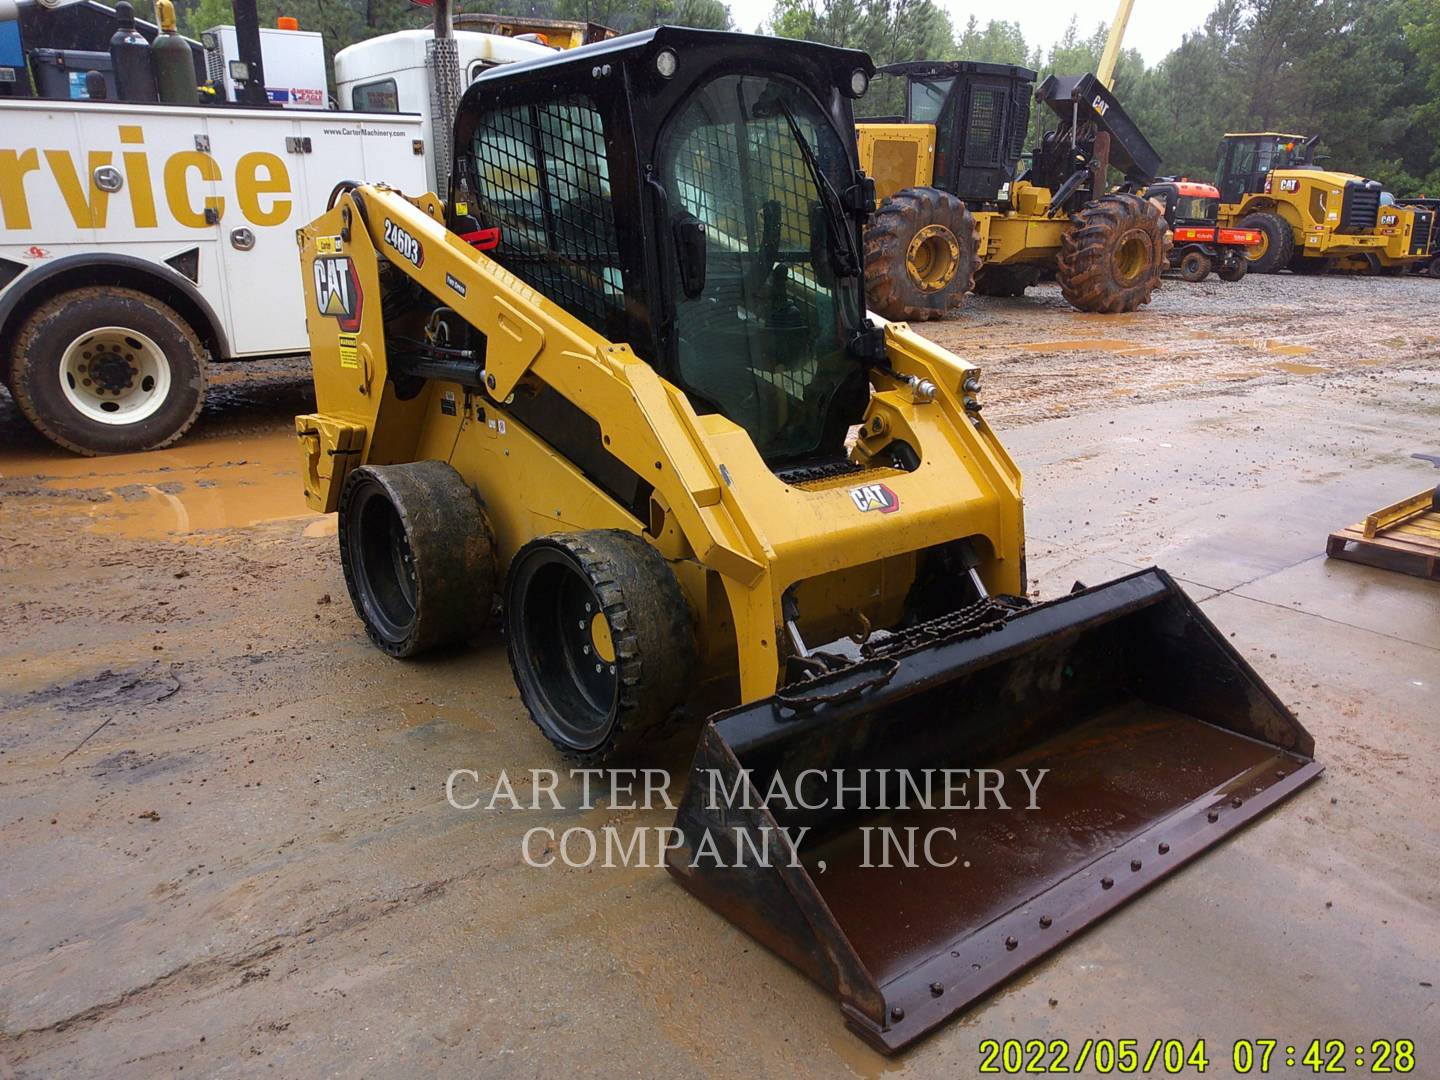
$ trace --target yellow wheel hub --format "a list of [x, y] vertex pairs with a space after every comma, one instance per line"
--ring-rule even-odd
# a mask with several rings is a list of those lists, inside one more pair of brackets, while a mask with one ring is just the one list
[[932, 224], [920, 229], [909, 243], [906, 256], [907, 271], [911, 279], [923, 292], [934, 292], [943, 289], [951, 283], [958, 269], [961, 251], [958, 240], [949, 228], [940, 224]]
[[1122, 238], [1116, 250], [1115, 261], [1115, 269], [1118, 278], [1125, 281], [1131, 281], [1143, 276], [1150, 266], [1150, 245], [1146, 236], [1141, 233], [1132, 233]]
[[590, 626], [590, 634], [592, 647], [600, 660], [606, 663], [613, 663], [615, 659], [615, 651], [610, 629], [606, 618], [602, 612], [596, 612], [592, 619]]
[[1268, 251], [1269, 246], [1268, 235], [1262, 230], [1257, 230], [1260, 237], [1259, 242], [1244, 249], [1244, 254], [1248, 261], [1253, 262], [1260, 260]]

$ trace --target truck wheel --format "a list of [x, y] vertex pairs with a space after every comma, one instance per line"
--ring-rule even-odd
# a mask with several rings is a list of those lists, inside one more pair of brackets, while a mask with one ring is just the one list
[[1295, 252], [1294, 236], [1289, 223], [1277, 214], [1266, 212], [1253, 212], [1237, 220], [1236, 228], [1256, 230], [1262, 235], [1260, 243], [1244, 250], [1250, 264], [1249, 271], [1259, 273], [1274, 273], [1290, 265]]
[[41, 305], [22, 323], [11, 360], [10, 386], [21, 412], [39, 432], [61, 447], [83, 455], [134, 452], [164, 447], [178, 440], [193, 424], [202, 407], [206, 383], [205, 351], [192, 326], [169, 306], [144, 293], [132, 289], [87, 287], [60, 294]]
[[1246, 276], [1249, 265], [1246, 259], [1242, 256], [1237, 256], [1217, 271], [1217, 276], [1223, 281], [1230, 283], [1238, 282]]
[[1204, 281], [1209, 275], [1211, 271], [1211, 262], [1208, 256], [1199, 251], [1188, 251], [1182, 257], [1178, 266], [1179, 276], [1185, 281], [1191, 283], [1198, 283]]
[[974, 290], [976, 294], [991, 297], [1022, 297], [1028, 287], [1036, 283], [1040, 276], [1041, 268], [1033, 265], [1012, 265], [983, 264], [979, 269], [976, 275]]
[[1071, 226], [1064, 231], [1056, 274], [1065, 299], [1079, 311], [1109, 314], [1134, 311], [1149, 301], [1168, 262], [1170, 236], [1163, 216], [1152, 202], [1127, 192], [1102, 195], [1071, 217]]
[[449, 463], [431, 460], [397, 465], [358, 467], [346, 478], [340, 498], [338, 527], [341, 561], [348, 592], [371, 640], [388, 655], [403, 659], [477, 635], [490, 616], [495, 588], [496, 568], [490, 528], [477, 497]]
[[1436, 256], [1428, 264], [1427, 272], [1430, 277], [1436, 278], [1440, 278], [1440, 256]]
[[903, 189], [883, 202], [865, 232], [864, 253], [868, 308], [890, 320], [920, 321], [943, 318], [951, 309], [960, 306], [966, 293], [972, 290], [979, 261], [979, 228], [964, 202], [953, 195], [928, 187]]
[[537, 726], [565, 756], [594, 765], [632, 755], [639, 741], [683, 702], [696, 666], [696, 650], [689, 608], [677, 579], [662, 555], [638, 536], [619, 530], [553, 534], [530, 541], [516, 556], [509, 569], [504, 607], [509, 659], [522, 700]]

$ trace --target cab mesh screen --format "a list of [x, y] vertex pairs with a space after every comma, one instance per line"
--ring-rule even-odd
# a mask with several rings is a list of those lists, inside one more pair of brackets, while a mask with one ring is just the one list
[[506, 268], [597, 331], [612, 337], [621, 335], [624, 292], [601, 116], [588, 100], [579, 96], [550, 102], [494, 109], [481, 119], [470, 147], [475, 213], [485, 225], [501, 227], [500, 245], [491, 255]]

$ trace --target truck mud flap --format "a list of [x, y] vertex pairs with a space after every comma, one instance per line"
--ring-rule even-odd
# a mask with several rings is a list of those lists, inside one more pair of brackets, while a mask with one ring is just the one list
[[998, 607], [907, 632], [861, 663], [712, 718], [705, 726], [676, 822], [684, 842], [668, 854], [668, 868], [685, 888], [838, 997], [850, 1027], [883, 1053], [903, 1048], [1319, 775], [1310, 734], [1164, 571], [1151, 569], [1044, 604], [1008, 611]]

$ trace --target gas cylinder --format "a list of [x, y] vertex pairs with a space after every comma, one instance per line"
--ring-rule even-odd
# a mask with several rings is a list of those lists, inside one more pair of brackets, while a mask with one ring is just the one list
[[173, 104], [192, 105], [197, 104], [197, 83], [191, 46], [176, 30], [176, 18], [172, 0], [156, 0], [157, 19], [160, 26], [160, 32], [151, 45], [151, 55], [160, 101]]
[[154, 74], [152, 69], [150, 44], [135, 26], [133, 7], [129, 0], [118, 0], [115, 10], [118, 27], [111, 39], [109, 48], [117, 86], [117, 99], [130, 102], [156, 102], [158, 98]]

